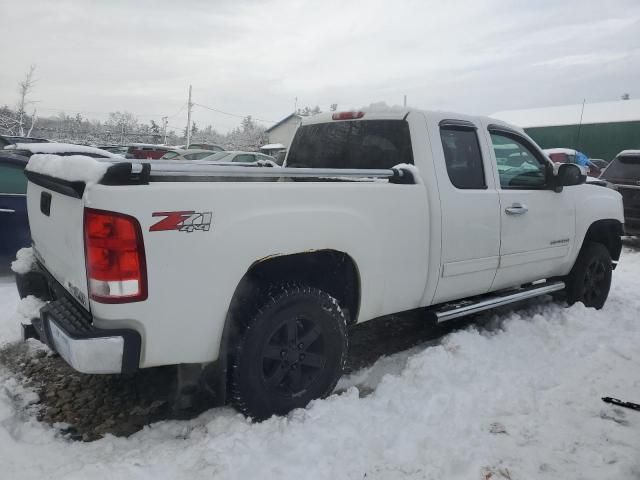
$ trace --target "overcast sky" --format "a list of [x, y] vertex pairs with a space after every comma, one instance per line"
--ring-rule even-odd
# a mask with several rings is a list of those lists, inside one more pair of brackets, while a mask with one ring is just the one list
[[[27, 2], [0, 0], [0, 30], [3, 40], [0, 76], [0, 104], [16, 105], [17, 84], [31, 63], [36, 65], [37, 84], [33, 96], [40, 116], [55, 115], [59, 111], [104, 120], [110, 111], [130, 111], [146, 122], [170, 114], [169, 125], [184, 128], [188, 85], [193, 84], [194, 102], [238, 115], [251, 114], [268, 125], [293, 111], [296, 96], [299, 107], [319, 105], [325, 111], [333, 102], [346, 109], [381, 101], [400, 105], [405, 93], [410, 106], [486, 114], [501, 110], [619, 99], [622, 92], [640, 98], [640, 0], [561, 1], [557, 0], [365, 1], [333, 0], [312, 1], [138, 0], [31, 0]], [[194, 119], [200, 125], [210, 124], [223, 132], [237, 125], [241, 119], [194, 107]]]

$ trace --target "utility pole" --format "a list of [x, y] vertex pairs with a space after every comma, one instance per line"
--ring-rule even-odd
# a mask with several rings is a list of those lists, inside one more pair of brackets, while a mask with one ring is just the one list
[[405, 93], [404, 98], [404, 102], [403, 104], [406, 109], [407, 103], [407, 96]]
[[191, 117], [193, 104], [192, 101], [192, 86], [190, 85], [189, 87], [188, 106], [187, 132], [186, 139], [186, 148], [188, 149], [190, 145], [191, 137]]
[[165, 144], [166, 146], [167, 140], [167, 134], [168, 118], [169, 117], [166, 116], [162, 117], [163, 131], [162, 129], [163, 140], [163, 144]]
[[297, 113], [297, 105], [298, 99], [299, 98], [295, 97], [294, 104], [294, 112], [293, 112], [294, 114]]

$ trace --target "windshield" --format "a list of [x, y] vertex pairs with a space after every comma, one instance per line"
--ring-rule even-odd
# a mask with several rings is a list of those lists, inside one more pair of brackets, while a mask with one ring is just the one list
[[287, 161], [287, 167], [328, 168], [381, 169], [387, 169], [401, 163], [414, 164], [408, 123], [403, 120], [362, 120], [360, 121], [345, 121], [308, 125], [299, 128], [292, 143]]
[[600, 178], [611, 179], [640, 180], [640, 156], [622, 156], [614, 159], [605, 170], [602, 174]]

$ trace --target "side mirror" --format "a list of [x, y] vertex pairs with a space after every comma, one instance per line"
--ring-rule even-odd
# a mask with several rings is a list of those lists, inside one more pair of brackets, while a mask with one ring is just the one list
[[581, 167], [575, 164], [564, 163], [558, 165], [557, 172], [556, 171], [554, 181], [555, 191], [560, 192], [564, 186], [572, 186], [582, 184], [586, 182], [587, 176], [585, 172], [581, 168]]

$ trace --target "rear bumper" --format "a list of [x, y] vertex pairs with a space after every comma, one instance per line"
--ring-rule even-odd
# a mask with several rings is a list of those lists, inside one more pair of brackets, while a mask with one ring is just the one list
[[[92, 315], [69, 296], [60, 294], [60, 285], [50, 285], [50, 290], [58, 293], [58, 297], [51, 301], [40, 310], [40, 318], [32, 319], [32, 326], [23, 325], [23, 339], [35, 338], [43, 342], [65, 359], [70, 366], [81, 373], [97, 374], [132, 373], [139, 368], [141, 340], [139, 333], [131, 329], [98, 329], [92, 323]], [[47, 283], [55, 282], [46, 271], [42, 270], [36, 273], [42, 276]]]

